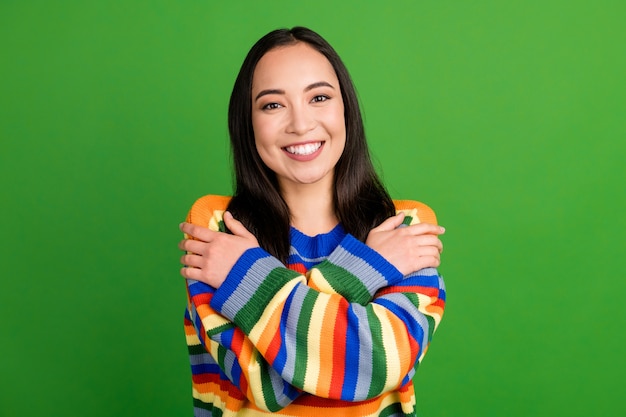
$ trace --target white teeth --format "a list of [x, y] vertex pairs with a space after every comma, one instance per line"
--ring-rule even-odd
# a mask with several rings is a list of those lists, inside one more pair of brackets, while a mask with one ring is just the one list
[[308, 155], [312, 154], [320, 148], [323, 142], [318, 142], [316, 143], [309, 143], [301, 145], [288, 146], [284, 149], [291, 154], [302, 155]]

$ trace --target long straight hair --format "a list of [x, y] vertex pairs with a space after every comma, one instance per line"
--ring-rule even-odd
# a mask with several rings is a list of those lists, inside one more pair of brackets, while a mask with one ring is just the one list
[[255, 235], [261, 247], [285, 263], [289, 253], [290, 213], [287, 205], [280, 193], [276, 175], [264, 164], [256, 148], [252, 122], [252, 103], [251, 94], [254, 71], [260, 59], [269, 51], [275, 48], [304, 42], [325, 56], [333, 67], [339, 82], [343, 100], [346, 135], [345, 148], [335, 167], [334, 176], [334, 207], [336, 215], [345, 230], [361, 241], [365, 241], [370, 230], [395, 213], [393, 202], [373, 167], [367, 143], [356, 91], [346, 67], [332, 46], [317, 33], [304, 27], [274, 30], [263, 37], [251, 48], [244, 61], [235, 82], [229, 103], [228, 122], [234, 168], [235, 191], [227, 209]]

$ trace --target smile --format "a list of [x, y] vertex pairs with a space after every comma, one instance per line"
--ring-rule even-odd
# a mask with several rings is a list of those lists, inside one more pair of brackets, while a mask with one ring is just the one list
[[293, 145], [283, 148], [287, 153], [295, 155], [305, 156], [313, 154], [322, 147], [323, 142], [312, 142], [314, 143], [309, 143], [297, 145]]

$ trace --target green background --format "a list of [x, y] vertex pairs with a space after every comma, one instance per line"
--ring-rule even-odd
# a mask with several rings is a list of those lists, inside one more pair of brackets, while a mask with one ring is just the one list
[[624, 270], [626, 118], [626, 7], [624, 1], [475, 1], [317, 2], [167, 1], [4, 1], [0, 5], [0, 89], [1, 273], [0, 416], [191, 416], [190, 379], [182, 326], [185, 292], [178, 270], [178, 225], [197, 196], [231, 193], [226, 117], [228, 98], [236, 73], [250, 45], [273, 28], [307, 25], [324, 35], [343, 57], [359, 90], [372, 152], [393, 197], [418, 199], [432, 206], [447, 229], [442, 268], [449, 295], [446, 315], [415, 381], [421, 416], [626, 416], [622, 382], [624, 371]]

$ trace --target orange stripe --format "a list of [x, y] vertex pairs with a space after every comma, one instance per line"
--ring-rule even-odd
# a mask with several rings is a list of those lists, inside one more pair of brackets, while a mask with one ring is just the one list
[[282, 338], [280, 332], [275, 332], [271, 342], [269, 345], [267, 350], [264, 355], [266, 359], [270, 364], [274, 363], [275, 359], [279, 352], [282, 345]]
[[[395, 340], [390, 342], [396, 344], [400, 359], [400, 378], [398, 384], [409, 371], [414, 366], [415, 354], [409, 341], [410, 337], [407, 331], [407, 328], [404, 322], [388, 311], [387, 314], [388, 321], [391, 325]], [[387, 346], [387, 341], [383, 343]]]
[[[320, 368], [318, 379], [318, 392], [323, 396], [328, 396], [331, 386], [334, 365], [333, 360], [333, 351], [335, 340], [334, 334], [337, 312], [340, 304], [336, 301], [337, 297], [333, 297], [327, 305], [324, 313], [321, 331], [320, 350]], [[322, 364], [333, 364], [333, 366], [325, 366]], [[345, 343], [345, 340], [340, 340], [339, 343]]]
[[409, 200], [394, 200], [394, 204], [397, 210], [406, 210], [417, 209], [417, 215], [422, 223], [438, 224], [436, 216], [434, 212], [430, 207], [423, 203], [415, 201]]
[[261, 335], [257, 343], [258, 350], [261, 352], [267, 352], [270, 346], [274, 340], [274, 335], [279, 332], [279, 328], [280, 324], [281, 316], [284, 306], [284, 302], [280, 302], [274, 310], [271, 315], [266, 325], [261, 333]]
[[194, 224], [206, 227], [208, 224], [215, 210], [225, 210], [230, 202], [231, 197], [212, 195], [207, 195], [198, 199], [193, 205], [188, 214], [187, 221]]
[[[234, 411], [239, 411], [247, 400], [241, 393], [231, 388], [234, 386], [224, 384], [224, 381], [217, 381], [202, 383], [194, 383], [194, 388], [200, 395], [195, 395], [193, 396], [203, 401], [208, 401], [210, 403], [217, 403], [219, 404], [218, 408], [222, 408], [225, 405], [227, 409]], [[220, 400], [216, 401], [217, 397]]]
[[338, 308], [342, 312], [336, 316], [335, 323], [335, 336], [336, 340], [340, 340], [340, 343], [335, 344], [334, 348], [333, 365], [332, 369], [333, 373], [331, 381], [331, 390], [329, 393], [329, 397], [334, 398], [340, 398], [345, 376], [346, 350], [346, 344], [343, 340], [345, 339], [347, 331], [347, 312], [349, 305], [345, 299], [341, 299]]
[[274, 414], [304, 417], [320, 417], [321, 414], [325, 417], [364, 416], [369, 416], [373, 417], [378, 415], [382, 408], [390, 404], [398, 401], [398, 394], [394, 392], [390, 392], [382, 395], [371, 400], [360, 402], [351, 402], [326, 399], [305, 394], [297, 399], [290, 405]]

